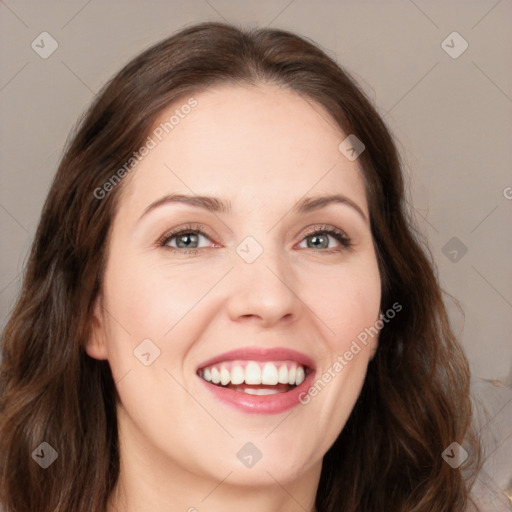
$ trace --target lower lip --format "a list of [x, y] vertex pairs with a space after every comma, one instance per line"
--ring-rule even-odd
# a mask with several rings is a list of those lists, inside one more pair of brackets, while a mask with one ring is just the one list
[[299, 397], [306, 393], [314, 377], [314, 371], [311, 371], [300, 385], [287, 392], [278, 393], [270, 395], [253, 395], [212, 384], [199, 377], [198, 377], [210, 392], [220, 401], [242, 412], [252, 414], [277, 414], [282, 413], [300, 404]]

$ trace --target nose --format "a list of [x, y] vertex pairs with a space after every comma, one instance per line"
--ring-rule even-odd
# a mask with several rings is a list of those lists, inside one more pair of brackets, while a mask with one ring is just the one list
[[237, 255], [235, 256], [234, 269], [231, 273], [231, 278], [233, 283], [228, 304], [229, 315], [231, 320], [237, 322], [253, 322], [262, 327], [267, 327], [283, 323], [292, 323], [297, 320], [304, 305], [299, 296], [299, 282], [290, 266], [281, 255], [265, 250], [254, 262], [249, 263]]

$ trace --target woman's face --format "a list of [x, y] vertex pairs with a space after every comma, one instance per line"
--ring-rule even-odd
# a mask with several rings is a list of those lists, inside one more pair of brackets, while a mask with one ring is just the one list
[[[217, 482], [229, 474], [228, 482], [250, 486], [292, 482], [306, 475], [318, 478], [322, 457], [342, 430], [361, 390], [369, 360], [376, 348], [376, 336], [361, 343], [361, 334], [378, 320], [381, 288], [362, 173], [358, 160], [349, 160], [338, 147], [346, 137], [320, 106], [280, 87], [267, 85], [258, 87], [222, 86], [194, 95], [197, 105], [186, 109], [188, 97], [163, 112], [147, 142], [146, 155], [125, 178], [109, 244], [103, 290], [95, 309], [94, 330], [86, 351], [93, 357], [108, 359], [121, 400], [117, 411], [124, 462], [134, 461], [157, 479], [158, 469], [177, 475], [184, 472]], [[316, 202], [335, 195], [338, 200]]]

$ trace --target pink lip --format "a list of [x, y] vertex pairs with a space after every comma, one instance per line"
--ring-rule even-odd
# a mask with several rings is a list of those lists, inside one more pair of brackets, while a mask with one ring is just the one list
[[282, 348], [247, 348], [234, 350], [220, 355], [206, 361], [199, 366], [197, 370], [224, 361], [236, 360], [271, 361], [292, 360], [308, 368], [305, 380], [298, 386], [287, 392], [270, 395], [251, 395], [212, 384], [199, 377], [204, 386], [220, 401], [244, 413], [257, 414], [277, 414], [282, 413], [300, 404], [299, 398], [310, 386], [313, 381], [315, 373], [315, 364], [311, 358], [294, 350]]

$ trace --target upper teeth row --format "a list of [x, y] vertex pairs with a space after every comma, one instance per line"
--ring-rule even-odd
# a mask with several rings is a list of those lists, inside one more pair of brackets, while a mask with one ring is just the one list
[[269, 362], [265, 363], [261, 366], [258, 362], [250, 361], [244, 366], [237, 364], [233, 365], [231, 369], [226, 368], [226, 366], [212, 366], [204, 369], [201, 376], [204, 380], [218, 384], [226, 385], [231, 384], [236, 385], [244, 383], [251, 385], [271, 385], [282, 384], [299, 385], [305, 380], [305, 371], [303, 367], [295, 363], [282, 364]]

